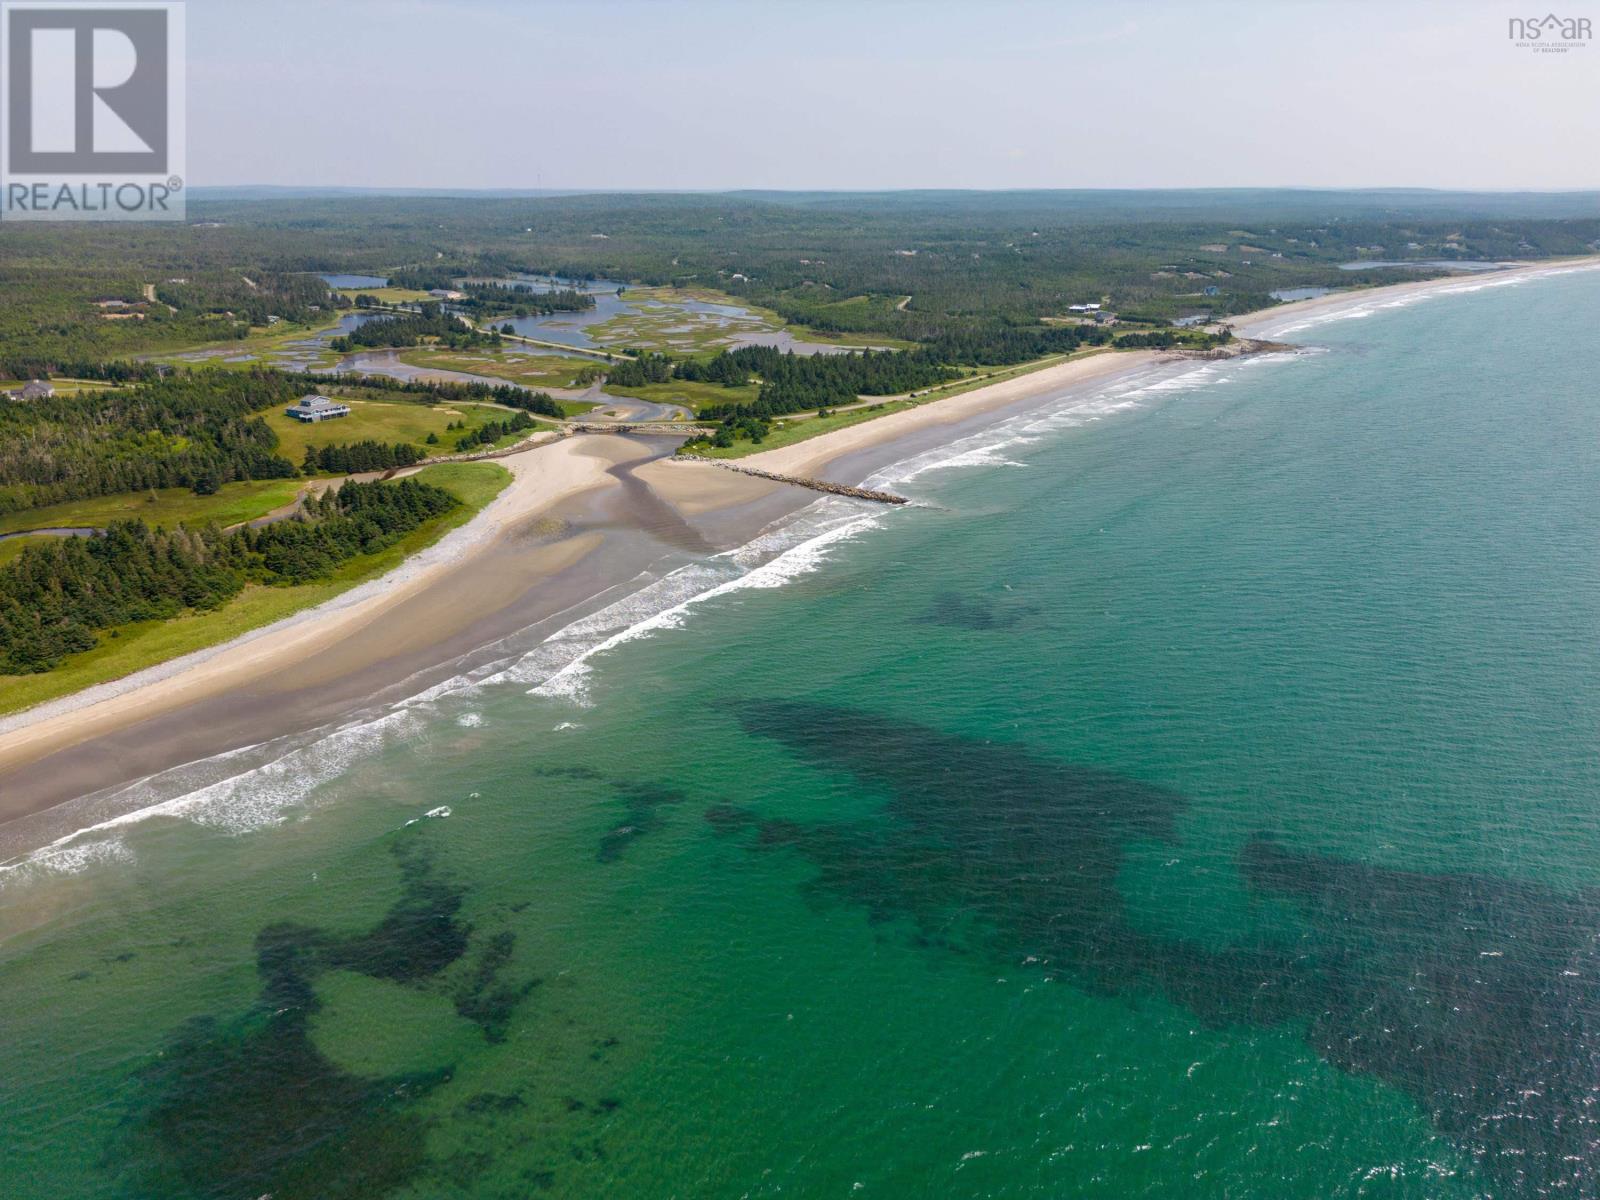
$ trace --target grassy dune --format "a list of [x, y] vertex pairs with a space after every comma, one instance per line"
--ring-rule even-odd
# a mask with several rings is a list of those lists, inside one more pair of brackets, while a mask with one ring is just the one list
[[44, 675], [0, 676], [0, 714], [16, 712], [223, 642], [335, 597], [357, 585], [385, 573], [467, 521], [491, 501], [510, 482], [510, 472], [494, 463], [449, 463], [424, 468], [416, 477], [453, 492], [463, 505], [413, 531], [401, 541], [377, 553], [350, 560], [325, 580], [292, 587], [251, 586], [216, 612], [183, 615], [170, 620], [139, 623], [102, 632], [98, 645]]

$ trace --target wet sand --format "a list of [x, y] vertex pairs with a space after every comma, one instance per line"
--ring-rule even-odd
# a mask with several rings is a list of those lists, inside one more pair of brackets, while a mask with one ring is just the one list
[[[715, 544], [689, 528], [641, 482], [632, 481], [632, 468], [673, 451], [676, 439], [579, 435], [500, 460], [515, 473], [513, 483], [478, 517], [392, 573], [318, 607], [223, 645], [0, 721], [0, 823], [178, 764], [320, 725], [369, 704], [400, 698], [458, 670], [470, 652], [549, 617], [571, 612], [666, 554], [715, 552]], [[722, 538], [739, 537], [739, 528], [723, 531]]]
[[[699, 464], [668, 461], [677, 438], [600, 434], [575, 436], [501, 460], [516, 476], [505, 492], [472, 522], [384, 577], [320, 607], [227, 644], [0, 721], [0, 858], [38, 842], [35, 817], [67, 801], [192, 761], [309, 729], [406, 697], [492, 658], [501, 639], [543, 636], [615, 599], [645, 572], [744, 544], [768, 525], [816, 500], [815, 493]], [[887, 465], [968, 435], [1018, 411], [1149, 369], [1176, 356], [1134, 351], [1090, 356], [743, 459], [769, 470], [855, 484]], [[1512, 269], [1496, 275], [1409, 282], [1296, 302], [1231, 320], [1240, 334], [1258, 337], [1305, 319], [1438, 290], [1474, 287], [1600, 262], [1589, 259]]]

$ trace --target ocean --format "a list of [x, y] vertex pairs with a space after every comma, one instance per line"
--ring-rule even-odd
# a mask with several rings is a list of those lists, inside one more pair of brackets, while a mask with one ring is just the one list
[[873, 477], [918, 502], [894, 511], [828, 497], [742, 551], [689, 564], [604, 612], [390, 711], [170, 773], [106, 802], [102, 827], [0, 869], [0, 1194], [9, 1197], [1050, 1197], [1444, 1197], [1600, 1195], [1600, 393], [1600, 271], [1497, 280], [1280, 323], [1300, 352], [1164, 368], [1046, 404]]

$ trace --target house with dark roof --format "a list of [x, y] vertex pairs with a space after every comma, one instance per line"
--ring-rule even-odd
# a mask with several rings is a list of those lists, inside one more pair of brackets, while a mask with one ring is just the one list
[[53, 386], [46, 381], [38, 380], [32, 380], [16, 390], [7, 393], [9, 398], [15, 400], [32, 400], [48, 398], [55, 394]]

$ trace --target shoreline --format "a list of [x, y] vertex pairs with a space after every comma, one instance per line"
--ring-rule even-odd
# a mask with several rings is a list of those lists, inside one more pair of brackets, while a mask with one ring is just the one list
[[[294, 731], [272, 707], [286, 698], [274, 681], [293, 673], [319, 726], [369, 705], [375, 696], [440, 665], [440, 653], [453, 662], [515, 616], [546, 619], [613, 592], [672, 545], [696, 553], [744, 544], [774, 522], [811, 504], [814, 493], [670, 457], [647, 439], [599, 432], [571, 437], [498, 459], [514, 480], [480, 515], [392, 571], [323, 604], [222, 644], [0, 719], [0, 835], [20, 821], [170, 768], [268, 740], [245, 731], [265, 726], [270, 735]], [[884, 466], [974, 432], [1000, 415], [1160, 366], [1206, 360], [1154, 350], [1104, 353], [1077, 359], [736, 460], [759, 469], [855, 485]], [[1598, 256], [1340, 292], [1230, 318], [1236, 335], [1254, 338], [1279, 327], [1438, 292], [1479, 290], [1552, 273], [1600, 267]], [[203, 732], [178, 735], [172, 720], [202, 704], [230, 709], [210, 746]], [[624, 507], [588, 530], [580, 511], [586, 503]], [[363, 680], [372, 682], [365, 704], [336, 694]], [[130, 751], [130, 737], [143, 730], [162, 743]], [[536, 533], [541, 524], [560, 525], [571, 524], [564, 536]], [[406, 623], [390, 635], [382, 629], [386, 618]], [[618, 527], [642, 536], [625, 547]], [[0, 836], [0, 859], [12, 856], [8, 838]]]
[[[782, 473], [806, 476], [822, 473], [838, 460], [917, 432], [949, 425], [1053, 390], [1097, 381], [1163, 362], [1191, 361], [1198, 364], [1210, 360], [1176, 351], [1113, 351], [1061, 363], [994, 384], [840, 429], [778, 449], [753, 453], [730, 461]], [[1379, 287], [1351, 289], [1223, 319], [1240, 338], [1267, 341], [1278, 327], [1361, 308], [1372, 302], [1395, 303], [1438, 292], [1472, 291], [1571, 270], [1600, 269], [1600, 255], [1518, 265], [1495, 271], [1402, 282]], [[856, 485], [860, 479], [836, 480]]]
[[[0, 719], [0, 780], [28, 766], [136, 725], [320, 660], [348, 640], [374, 628], [389, 613], [436, 588], [501, 541], [512, 527], [604, 483], [616, 454], [606, 454], [612, 435], [570, 437], [497, 460], [512, 472], [512, 481], [476, 517], [391, 571], [318, 605], [224, 642]], [[542, 548], [545, 570], [552, 574], [575, 563], [590, 547], [580, 538]], [[0, 825], [52, 805], [20, 803], [16, 788], [7, 786], [0, 801]]]

